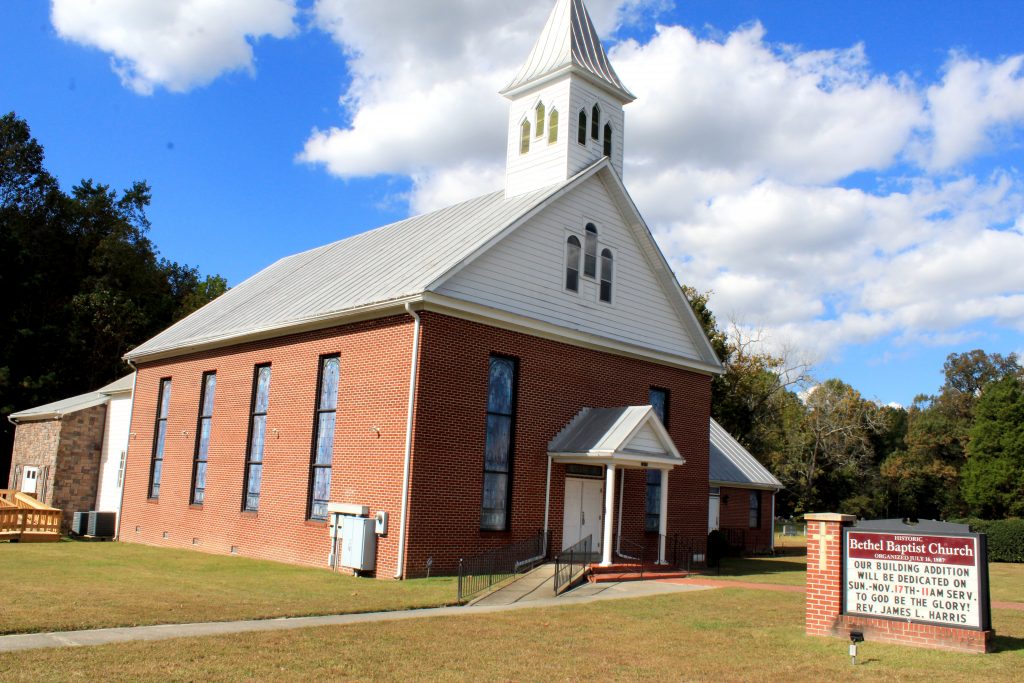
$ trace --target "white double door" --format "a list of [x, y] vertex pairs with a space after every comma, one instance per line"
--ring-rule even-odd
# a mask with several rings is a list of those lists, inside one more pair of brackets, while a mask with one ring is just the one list
[[563, 550], [573, 545], [589, 535], [592, 539], [591, 552], [600, 553], [602, 549], [603, 502], [604, 482], [598, 479], [587, 479], [566, 477], [565, 484], [563, 539]]

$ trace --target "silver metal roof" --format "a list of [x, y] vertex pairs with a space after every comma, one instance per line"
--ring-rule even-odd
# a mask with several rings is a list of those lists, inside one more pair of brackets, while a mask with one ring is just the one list
[[709, 481], [718, 484], [736, 484], [746, 487], [781, 489], [782, 485], [766, 468], [720, 425], [712, 418], [710, 422], [710, 440]]
[[72, 397], [13, 413], [8, 417], [13, 421], [37, 421], [57, 418], [65, 414], [71, 413], [107, 403], [110, 399], [111, 394], [132, 390], [134, 383], [134, 373], [131, 373], [95, 391]]
[[636, 99], [622, 83], [609, 61], [600, 39], [582, 0], [558, 0], [543, 30], [524, 65], [502, 93], [507, 95], [541, 79], [564, 70], [575, 70], [604, 86], [627, 102]]
[[237, 285], [221, 296], [126, 354], [128, 359], [276, 330], [284, 331], [303, 324], [335, 318], [343, 313], [424, 293], [432, 283], [553, 194], [588, 172], [589, 168], [563, 183], [508, 199], [500, 190], [433, 212], [417, 216], [282, 259]]
[[[683, 461], [651, 405], [606, 408], [585, 407], [549, 442], [548, 450], [551, 455], [608, 456], [629, 454], [642, 455], [643, 459], [661, 462], [667, 459], [680, 465]], [[660, 454], [630, 450], [630, 440], [645, 423], [650, 424], [658, 435], [665, 452]]]

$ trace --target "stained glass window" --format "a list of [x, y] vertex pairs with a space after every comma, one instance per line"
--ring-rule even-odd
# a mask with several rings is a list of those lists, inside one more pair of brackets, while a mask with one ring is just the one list
[[335, 428], [340, 372], [340, 358], [335, 355], [321, 358], [319, 372], [319, 387], [317, 399], [310, 478], [309, 508], [308, 513], [310, 519], [326, 520], [328, 514]]
[[611, 158], [612, 154], [612, 128], [610, 124], [606, 124], [604, 127], [604, 131], [603, 150], [604, 156]]
[[159, 497], [162, 468], [167, 430], [167, 424], [171, 387], [171, 378], [161, 379], [159, 386], [158, 400], [151, 465], [149, 497], [155, 499]]
[[549, 144], [553, 144], [557, 142], [558, 136], [559, 116], [558, 111], [553, 109], [549, 114], [548, 125], [548, 140]]
[[591, 137], [595, 140], [599, 140], [600, 128], [600, 107], [596, 104], [592, 107], [591, 130]]
[[578, 117], [578, 133], [577, 138], [580, 145], [585, 145], [587, 141], [587, 115], [585, 110], [580, 110]]
[[759, 491], [751, 491], [749, 495], [749, 527], [753, 529], [761, 528], [761, 496]]
[[538, 103], [535, 109], [535, 118], [536, 136], [539, 137], [543, 136], [545, 123], [545, 107], [543, 103]]
[[243, 511], [258, 511], [261, 488], [262, 468], [266, 434], [266, 423], [269, 404], [269, 397], [271, 374], [271, 365], [257, 365], [255, 369], [249, 443], [246, 461], [245, 482], [245, 493], [243, 503]]
[[567, 239], [566, 254], [566, 273], [565, 288], [571, 291], [578, 291], [579, 283], [579, 271], [580, 265], [581, 245], [579, 239], [575, 236], [571, 236]]
[[[646, 472], [646, 480], [647, 486], [645, 502], [645, 529], [650, 532], [658, 532], [660, 528], [660, 502], [662, 482], [662, 471], [649, 468]], [[654, 411], [662, 422], [667, 428], [668, 391], [663, 389], [651, 387], [649, 391], [649, 404], [653, 407]]]
[[525, 154], [529, 152], [530, 144], [530, 137], [531, 125], [529, 121], [523, 121], [521, 125], [520, 152], [521, 154]]
[[484, 476], [481, 512], [481, 529], [504, 530], [508, 528], [509, 490], [512, 467], [512, 453], [515, 404], [516, 363], [514, 359], [498, 356], [490, 356], [484, 466]]
[[208, 372], [203, 375], [201, 386], [200, 403], [197, 431], [197, 438], [194, 456], [191, 500], [191, 504], [202, 505], [205, 499], [206, 478], [209, 447], [216, 381], [216, 372]]

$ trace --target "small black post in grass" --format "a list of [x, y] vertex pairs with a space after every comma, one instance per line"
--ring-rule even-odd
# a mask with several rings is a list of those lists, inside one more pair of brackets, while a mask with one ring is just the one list
[[857, 649], [859, 643], [864, 641], [864, 637], [863, 632], [857, 631], [850, 631], [849, 635], [850, 639], [849, 654], [851, 658], [851, 665], [856, 665]]
[[429, 579], [433, 563], [433, 559], [431, 555], [426, 561], [426, 578]]

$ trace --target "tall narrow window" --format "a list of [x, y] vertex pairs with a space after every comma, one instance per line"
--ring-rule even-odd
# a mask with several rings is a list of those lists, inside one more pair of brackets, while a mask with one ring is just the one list
[[579, 274], [581, 247], [579, 239], [575, 236], [571, 236], [567, 239], [566, 250], [566, 271], [565, 288], [571, 291], [577, 292], [579, 287]]
[[580, 110], [578, 117], [578, 133], [577, 138], [580, 145], [585, 145], [587, 141], [587, 115], [585, 110]]
[[245, 493], [243, 503], [243, 511], [258, 511], [261, 487], [262, 470], [271, 375], [271, 365], [257, 365], [254, 372], [253, 395], [251, 405], [250, 433], [245, 466]]
[[605, 124], [604, 129], [603, 150], [604, 156], [611, 158], [612, 154], [612, 128], [610, 124]]
[[[645, 501], [645, 529], [650, 532], [658, 532], [660, 528], [660, 505], [662, 478], [662, 471], [654, 469], [647, 469], [646, 474], [647, 485]], [[668, 391], [651, 387], [649, 391], [649, 403], [653, 408], [655, 413], [667, 428]]]
[[596, 104], [592, 107], [591, 130], [591, 137], [595, 140], [599, 140], [600, 128], [600, 107]]
[[515, 359], [491, 355], [489, 370], [485, 452], [484, 459], [484, 476], [481, 511], [481, 530], [506, 530], [508, 525], [513, 449], [516, 374], [517, 369]]
[[207, 463], [216, 383], [216, 372], [208, 372], [203, 375], [202, 380], [196, 442], [193, 465], [191, 503], [198, 505], [203, 504], [205, 497]]
[[756, 529], [761, 527], [761, 495], [760, 491], [751, 491], [749, 495], [749, 528]]
[[536, 105], [535, 112], [535, 117], [536, 137], [542, 137], [544, 133], [545, 119], [545, 105], [541, 102]]
[[548, 140], [549, 144], [553, 144], [557, 142], [558, 136], [559, 115], [557, 110], [553, 109], [549, 114], [548, 127]]
[[529, 121], [523, 121], [521, 125], [520, 152], [522, 154], [526, 154], [529, 152], [530, 144], [530, 134], [531, 126]]
[[596, 278], [598, 232], [596, 226], [592, 223], [587, 223], [585, 229], [584, 258], [584, 264], [583, 273], [585, 277]]
[[317, 403], [315, 417], [312, 459], [311, 463], [308, 513], [309, 519], [322, 520], [327, 519], [329, 502], [337, 403], [338, 399], [340, 358], [336, 355], [321, 358], [319, 372]]
[[613, 261], [612, 252], [608, 249], [603, 249], [601, 255], [600, 301], [611, 303], [612, 299], [612, 293]]
[[154, 434], [154, 443], [152, 453], [149, 493], [149, 498], [155, 499], [159, 497], [160, 484], [162, 472], [162, 465], [164, 454], [171, 387], [171, 378], [160, 379]]

